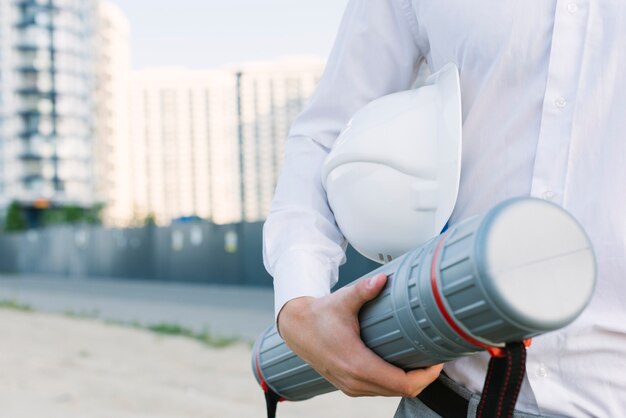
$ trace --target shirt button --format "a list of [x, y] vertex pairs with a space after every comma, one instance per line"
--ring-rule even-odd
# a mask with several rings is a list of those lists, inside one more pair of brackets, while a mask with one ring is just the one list
[[541, 196], [543, 200], [551, 200], [554, 198], [555, 194], [553, 191], [549, 190], [545, 191], [544, 191]]
[[555, 105], [558, 109], [562, 109], [566, 107], [567, 105], [567, 100], [563, 97], [558, 97], [555, 101], [554, 103]]
[[543, 364], [539, 366], [536, 371], [538, 376], [544, 378], [548, 376], [548, 372], [546, 367]]
[[571, 2], [567, 5], [567, 9], [570, 14], [575, 14], [578, 10], [578, 6], [576, 3], [572, 2]]

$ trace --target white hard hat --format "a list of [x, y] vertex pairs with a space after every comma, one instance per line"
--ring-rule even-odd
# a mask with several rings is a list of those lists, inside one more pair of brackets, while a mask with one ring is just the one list
[[446, 224], [455, 205], [459, 184], [461, 156], [461, 130], [462, 122], [459, 77], [457, 67], [451, 63], [432, 75], [419, 88], [382, 97], [370, 103], [357, 112], [338, 137], [322, 168], [322, 181], [338, 226], [351, 245], [359, 252], [370, 259], [384, 263], [405, 253], [439, 234]]

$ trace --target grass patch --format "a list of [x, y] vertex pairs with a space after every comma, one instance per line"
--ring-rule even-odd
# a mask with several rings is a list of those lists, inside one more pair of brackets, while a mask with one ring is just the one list
[[99, 312], [98, 310], [88, 311], [79, 311], [79, 312], [71, 310], [65, 310], [62, 314], [68, 317], [83, 319], [98, 319], [99, 317]]
[[[145, 330], [164, 335], [177, 336], [194, 339], [209, 347], [220, 348], [229, 346], [240, 341], [238, 338], [215, 335], [206, 330], [198, 332], [175, 323], [160, 323], [149, 325], [142, 324], [136, 321], [132, 322], [119, 321], [115, 320], [104, 320], [105, 323]], [[0, 309], [11, 309], [26, 312], [32, 312], [33, 308], [30, 305], [11, 299], [0, 300]], [[71, 310], [65, 310], [62, 314], [65, 316], [78, 319], [100, 319], [100, 312], [97, 310], [79, 312]]]
[[26, 312], [32, 312], [33, 310], [31, 306], [27, 304], [23, 303], [17, 301], [12, 299], [7, 299], [9, 300], [0, 300], [0, 308], [7, 309], [11, 309]]
[[210, 347], [225, 347], [233, 344], [237, 342], [237, 338], [218, 336], [214, 335], [207, 331], [200, 332], [196, 332], [190, 329], [174, 323], [159, 323], [141, 327], [159, 334], [185, 337], [194, 339]]

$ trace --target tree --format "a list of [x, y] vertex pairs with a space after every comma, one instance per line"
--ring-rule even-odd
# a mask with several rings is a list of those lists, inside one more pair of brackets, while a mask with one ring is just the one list
[[151, 212], [145, 217], [144, 222], [144, 226], [150, 226], [148, 227], [156, 226], [156, 218], [154, 214], [154, 213]]
[[5, 220], [5, 231], [22, 231], [27, 229], [27, 223], [21, 205], [17, 201], [13, 201], [8, 208], [7, 213]]
[[90, 224], [95, 225], [102, 225], [102, 212], [106, 206], [102, 203], [98, 203], [93, 206], [86, 211], [85, 216], [85, 221]]
[[43, 213], [43, 221], [44, 225], [64, 224], [72, 224], [85, 222], [91, 224], [101, 224], [101, 213], [104, 207], [102, 204], [97, 204], [91, 207], [85, 208], [75, 205], [59, 206], [46, 209]]

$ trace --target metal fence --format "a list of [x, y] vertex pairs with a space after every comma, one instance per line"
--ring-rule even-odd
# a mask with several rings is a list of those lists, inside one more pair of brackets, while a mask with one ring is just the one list
[[[149, 227], [126, 229], [110, 229], [94, 226], [58, 226], [12, 234], [0, 234], [0, 272], [23, 274], [46, 274], [79, 278], [107, 277], [170, 281], [198, 282], [231, 285], [272, 286], [271, 278], [263, 267], [261, 250], [262, 223], [244, 223], [228, 225], [216, 225], [206, 222], [191, 222], [164, 227]], [[377, 267], [374, 263], [360, 256], [354, 250], [348, 249], [348, 262], [340, 270], [340, 284], [345, 284]]]

